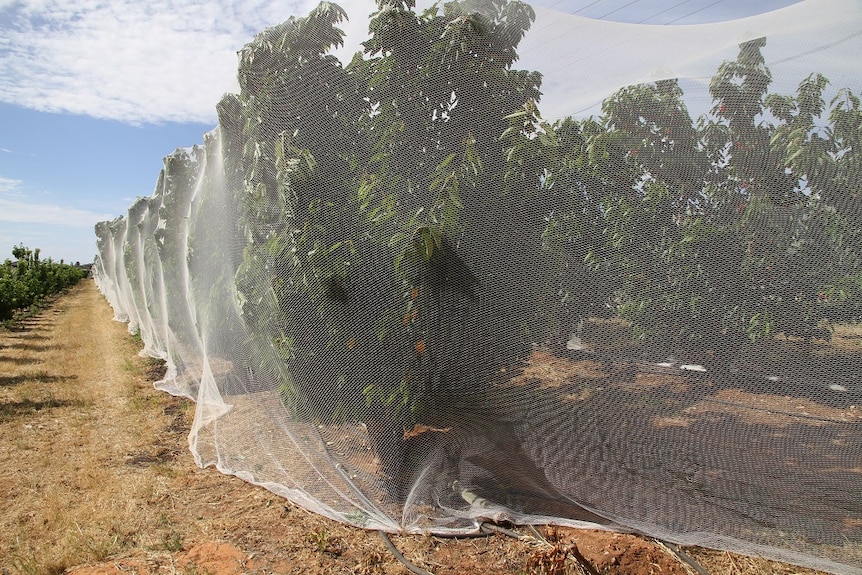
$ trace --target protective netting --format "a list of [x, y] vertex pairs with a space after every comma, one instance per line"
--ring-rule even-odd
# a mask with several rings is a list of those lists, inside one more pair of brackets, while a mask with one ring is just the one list
[[330, 53], [341, 44], [342, 9], [330, 3], [261, 33], [239, 53], [239, 92], [218, 103], [219, 125], [197, 146], [168, 156], [152, 197], [136, 200], [125, 217], [98, 224], [97, 282], [120, 318], [141, 334], [147, 354], [166, 359], [169, 369], [159, 388], [197, 401], [190, 446], [199, 465], [213, 465], [341, 522], [393, 532], [468, 533], [486, 519], [632, 530], [673, 541], [760, 555], [840, 573], [862, 573], [862, 325], [862, 109], [859, 102], [862, 11], [856, 2], [805, 2], [754, 18], [699, 26], [644, 26], [595, 21], [504, 0], [469, 0], [416, 10], [410, 1], [381, 0], [361, 52], [346, 64]]

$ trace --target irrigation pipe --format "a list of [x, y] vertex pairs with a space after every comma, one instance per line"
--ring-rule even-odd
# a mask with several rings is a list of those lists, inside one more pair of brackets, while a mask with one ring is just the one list
[[692, 568], [698, 575], [709, 575], [709, 573], [693, 558], [683, 551], [683, 549], [677, 545], [672, 543], [656, 539], [656, 541], [666, 548], [677, 557], [678, 560]]
[[379, 529], [378, 533], [389, 551], [409, 570], [416, 575], [434, 575], [434, 574], [415, 565], [404, 557], [404, 556], [397, 548], [391, 540], [387, 533]]

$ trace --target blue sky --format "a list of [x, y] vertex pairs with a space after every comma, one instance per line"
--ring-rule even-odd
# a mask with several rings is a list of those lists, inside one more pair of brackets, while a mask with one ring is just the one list
[[[20, 242], [56, 260], [91, 262], [95, 252], [94, 223], [124, 214], [135, 197], [151, 195], [164, 157], [177, 148], [201, 143], [203, 134], [215, 126], [215, 105], [224, 92], [235, 91], [236, 53], [256, 32], [293, 14], [304, 15], [316, 2], [205, 0], [0, 0], [0, 260], [11, 257], [11, 248]], [[543, 0], [535, 4], [583, 17], [679, 28], [706, 22], [726, 21], [778, 9], [796, 2], [789, 0]], [[365, 37], [371, 0], [351, 0], [342, 3], [352, 20], [344, 26], [351, 44], [339, 54], [348, 57]]]

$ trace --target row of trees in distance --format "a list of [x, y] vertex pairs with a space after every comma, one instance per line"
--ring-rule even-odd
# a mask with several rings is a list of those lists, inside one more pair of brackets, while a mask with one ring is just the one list
[[89, 272], [86, 268], [61, 262], [57, 263], [49, 259], [43, 261], [40, 257], [40, 249], [30, 249], [21, 244], [12, 248], [13, 261], [7, 258], [0, 267], [0, 322], [12, 319], [15, 311], [38, 304], [46, 297], [61, 291], [73, 285], [86, 276]]

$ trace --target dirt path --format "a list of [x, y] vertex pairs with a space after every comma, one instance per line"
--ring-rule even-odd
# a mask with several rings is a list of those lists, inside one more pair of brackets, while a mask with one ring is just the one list
[[[79, 285], [20, 331], [0, 333], [0, 573], [89, 575], [122, 573], [249, 574], [409, 573], [387, 550], [377, 534], [347, 527], [310, 513], [266, 491], [212, 470], [195, 467], [186, 440], [193, 404], [152, 389], [152, 381], [158, 378], [159, 362], [137, 356], [141, 343], [127, 333], [125, 325], [112, 321], [111, 309], [89, 280]], [[438, 575], [461, 573], [561, 574], [582, 572], [574, 559], [574, 543], [600, 573], [691, 573], [668, 549], [637, 537], [588, 531], [544, 530], [555, 545], [541, 547], [501, 536], [464, 540], [429, 537], [392, 537], [395, 543], [411, 561]], [[714, 552], [689, 550], [711, 573], [813, 573], [801, 569]]]

